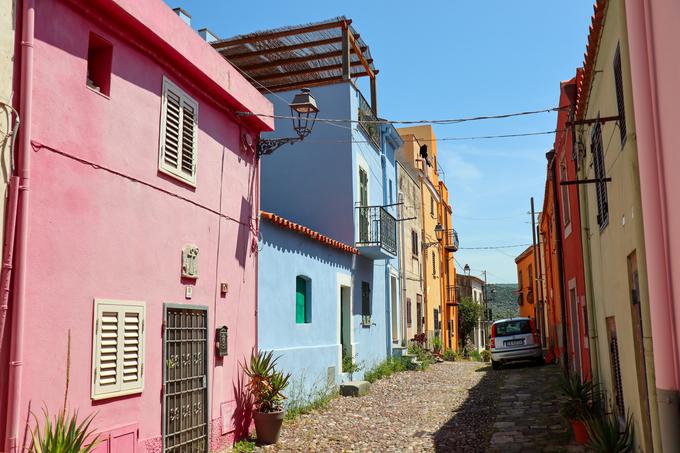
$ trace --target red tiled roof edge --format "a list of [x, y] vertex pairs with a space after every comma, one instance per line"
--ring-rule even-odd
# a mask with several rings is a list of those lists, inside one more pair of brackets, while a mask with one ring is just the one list
[[327, 246], [352, 254], [359, 255], [359, 250], [336, 240], [332, 239], [306, 227], [293, 222], [275, 214], [264, 211], [260, 211], [261, 218], [267, 219], [274, 224], [283, 228], [300, 233]]
[[594, 13], [592, 17], [591, 22], [583, 65], [583, 76], [577, 80], [577, 95], [576, 118], [583, 119], [594, 72], [594, 67], [602, 31], [604, 24], [604, 14], [607, 4], [607, 0], [596, 0], [594, 6]]

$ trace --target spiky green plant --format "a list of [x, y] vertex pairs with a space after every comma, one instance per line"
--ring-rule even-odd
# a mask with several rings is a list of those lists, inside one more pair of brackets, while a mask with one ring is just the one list
[[566, 399], [561, 406], [561, 412], [562, 416], [569, 420], [583, 420], [596, 411], [594, 406], [598, 398], [598, 386], [588, 380], [582, 381], [578, 375], [574, 374], [562, 378], [560, 382], [560, 388]]
[[288, 385], [291, 376], [289, 372], [285, 374], [276, 369], [276, 363], [279, 357], [274, 357], [272, 351], [266, 352], [253, 350], [249, 364], [242, 364], [243, 371], [250, 379], [247, 387], [254, 399], [254, 403], [257, 410], [261, 412], [275, 412], [283, 409], [283, 402], [285, 399], [283, 392]]
[[590, 450], [596, 453], [628, 453], [634, 451], [634, 434], [631, 415], [627, 415], [625, 425], [621, 426], [618, 418], [614, 415], [601, 415], [603, 416], [590, 417], [586, 419], [585, 423], [590, 439], [588, 446]]
[[90, 428], [96, 414], [92, 414], [79, 422], [77, 409], [71, 415], [63, 409], [58, 412], [56, 416], [50, 417], [48, 410], [43, 408], [44, 419], [42, 430], [39, 421], [35, 414], [32, 414], [36, 424], [35, 429], [31, 429], [32, 445], [30, 449], [31, 453], [88, 453], [94, 450], [98, 442], [98, 436], [93, 438], [94, 430]]

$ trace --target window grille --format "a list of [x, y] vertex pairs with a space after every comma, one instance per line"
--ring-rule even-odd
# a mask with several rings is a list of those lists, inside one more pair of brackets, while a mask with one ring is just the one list
[[207, 374], [208, 360], [208, 315], [207, 308], [166, 305], [164, 321], [164, 359], [165, 363], [163, 381], [163, 453], [199, 452], [207, 453], [209, 445], [208, 434], [209, 419], [208, 414], [208, 378]]
[[182, 90], [166, 78], [163, 83], [163, 91], [161, 121], [161, 132], [159, 162], [160, 171], [194, 185], [196, 181], [197, 141], [197, 128], [198, 104]]
[[362, 300], [362, 326], [371, 326], [371, 317], [372, 313], [371, 298], [370, 284], [367, 282], [361, 282]]
[[622, 381], [618, 345], [616, 336], [612, 336], [610, 343], [610, 355], [612, 363], [613, 376], [617, 414], [621, 417], [625, 417], [624, 400], [623, 396]]
[[412, 307], [412, 303], [410, 298], [407, 298], [406, 307], [407, 327], [411, 327], [412, 325], [412, 311], [411, 313]]
[[601, 229], [605, 227], [608, 223], [608, 203], [606, 183], [604, 182], [605, 174], [605, 165], [602, 144], [602, 140], [601, 125], [599, 121], [594, 124], [591, 135], [591, 151], [593, 154], [593, 160], [596, 183], [596, 193], [598, 213], [597, 216], [597, 222]]
[[621, 54], [620, 49], [620, 42], [617, 46], [613, 63], [614, 76], [619, 120], [618, 122], [620, 133], [621, 146], [624, 147], [626, 140], [626, 132], [625, 107], [622, 74]]

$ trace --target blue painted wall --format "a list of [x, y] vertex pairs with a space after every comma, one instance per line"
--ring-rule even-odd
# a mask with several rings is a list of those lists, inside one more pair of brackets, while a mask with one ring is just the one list
[[[389, 181], [393, 181], [391, 201], [397, 202], [395, 151], [402, 141], [392, 126], [384, 126], [380, 146], [374, 146], [357, 123], [333, 123], [317, 122], [311, 135], [302, 142], [284, 146], [271, 155], [263, 157], [261, 167], [262, 209], [275, 213], [349, 245], [354, 245], [358, 236], [358, 217], [356, 208], [359, 197], [358, 169], [360, 165], [366, 167], [369, 178], [369, 205], [385, 205], [390, 203]], [[353, 339], [356, 360], [362, 364], [365, 370], [373, 367], [392, 353], [390, 298], [390, 275], [398, 276], [398, 264], [396, 259], [373, 260], [363, 256], [353, 258], [349, 270], [352, 276], [353, 320]], [[319, 118], [358, 120], [359, 93], [351, 82], [311, 88], [320, 110]], [[369, 282], [371, 287], [372, 322], [370, 326], [361, 326], [361, 281]], [[290, 116], [289, 104], [296, 91], [268, 95], [277, 115]], [[264, 138], [295, 136], [290, 119], [276, 119], [276, 133], [264, 134]], [[266, 302], [260, 292], [260, 314], [266, 309]], [[267, 265], [266, 255], [260, 258], [261, 268]], [[397, 209], [391, 206], [390, 211], [396, 218]], [[363, 373], [357, 373], [354, 378], [360, 378]], [[400, 293], [397, 283], [397, 299]], [[396, 317], [401, 322], [401, 313]]]
[[[339, 330], [339, 274], [351, 279], [352, 254], [326, 246], [299, 233], [284, 229], [263, 219], [260, 226], [261, 237], [260, 242], [258, 280], [258, 349], [263, 350], [272, 350], [281, 357], [278, 362], [281, 368], [294, 374], [288, 395], [297, 399], [303, 396], [312, 397], [327, 386], [328, 367], [335, 367], [335, 382], [340, 382], [342, 369]], [[311, 323], [296, 324], [296, 278], [300, 275], [309, 279], [311, 302]]]

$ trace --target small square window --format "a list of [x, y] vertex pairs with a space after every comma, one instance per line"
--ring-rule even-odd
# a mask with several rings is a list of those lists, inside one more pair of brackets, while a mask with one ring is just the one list
[[112, 46], [110, 43], [94, 33], [90, 33], [89, 40], [87, 62], [87, 72], [86, 83], [89, 88], [93, 90], [108, 96], [110, 95], [110, 89], [112, 62]]

